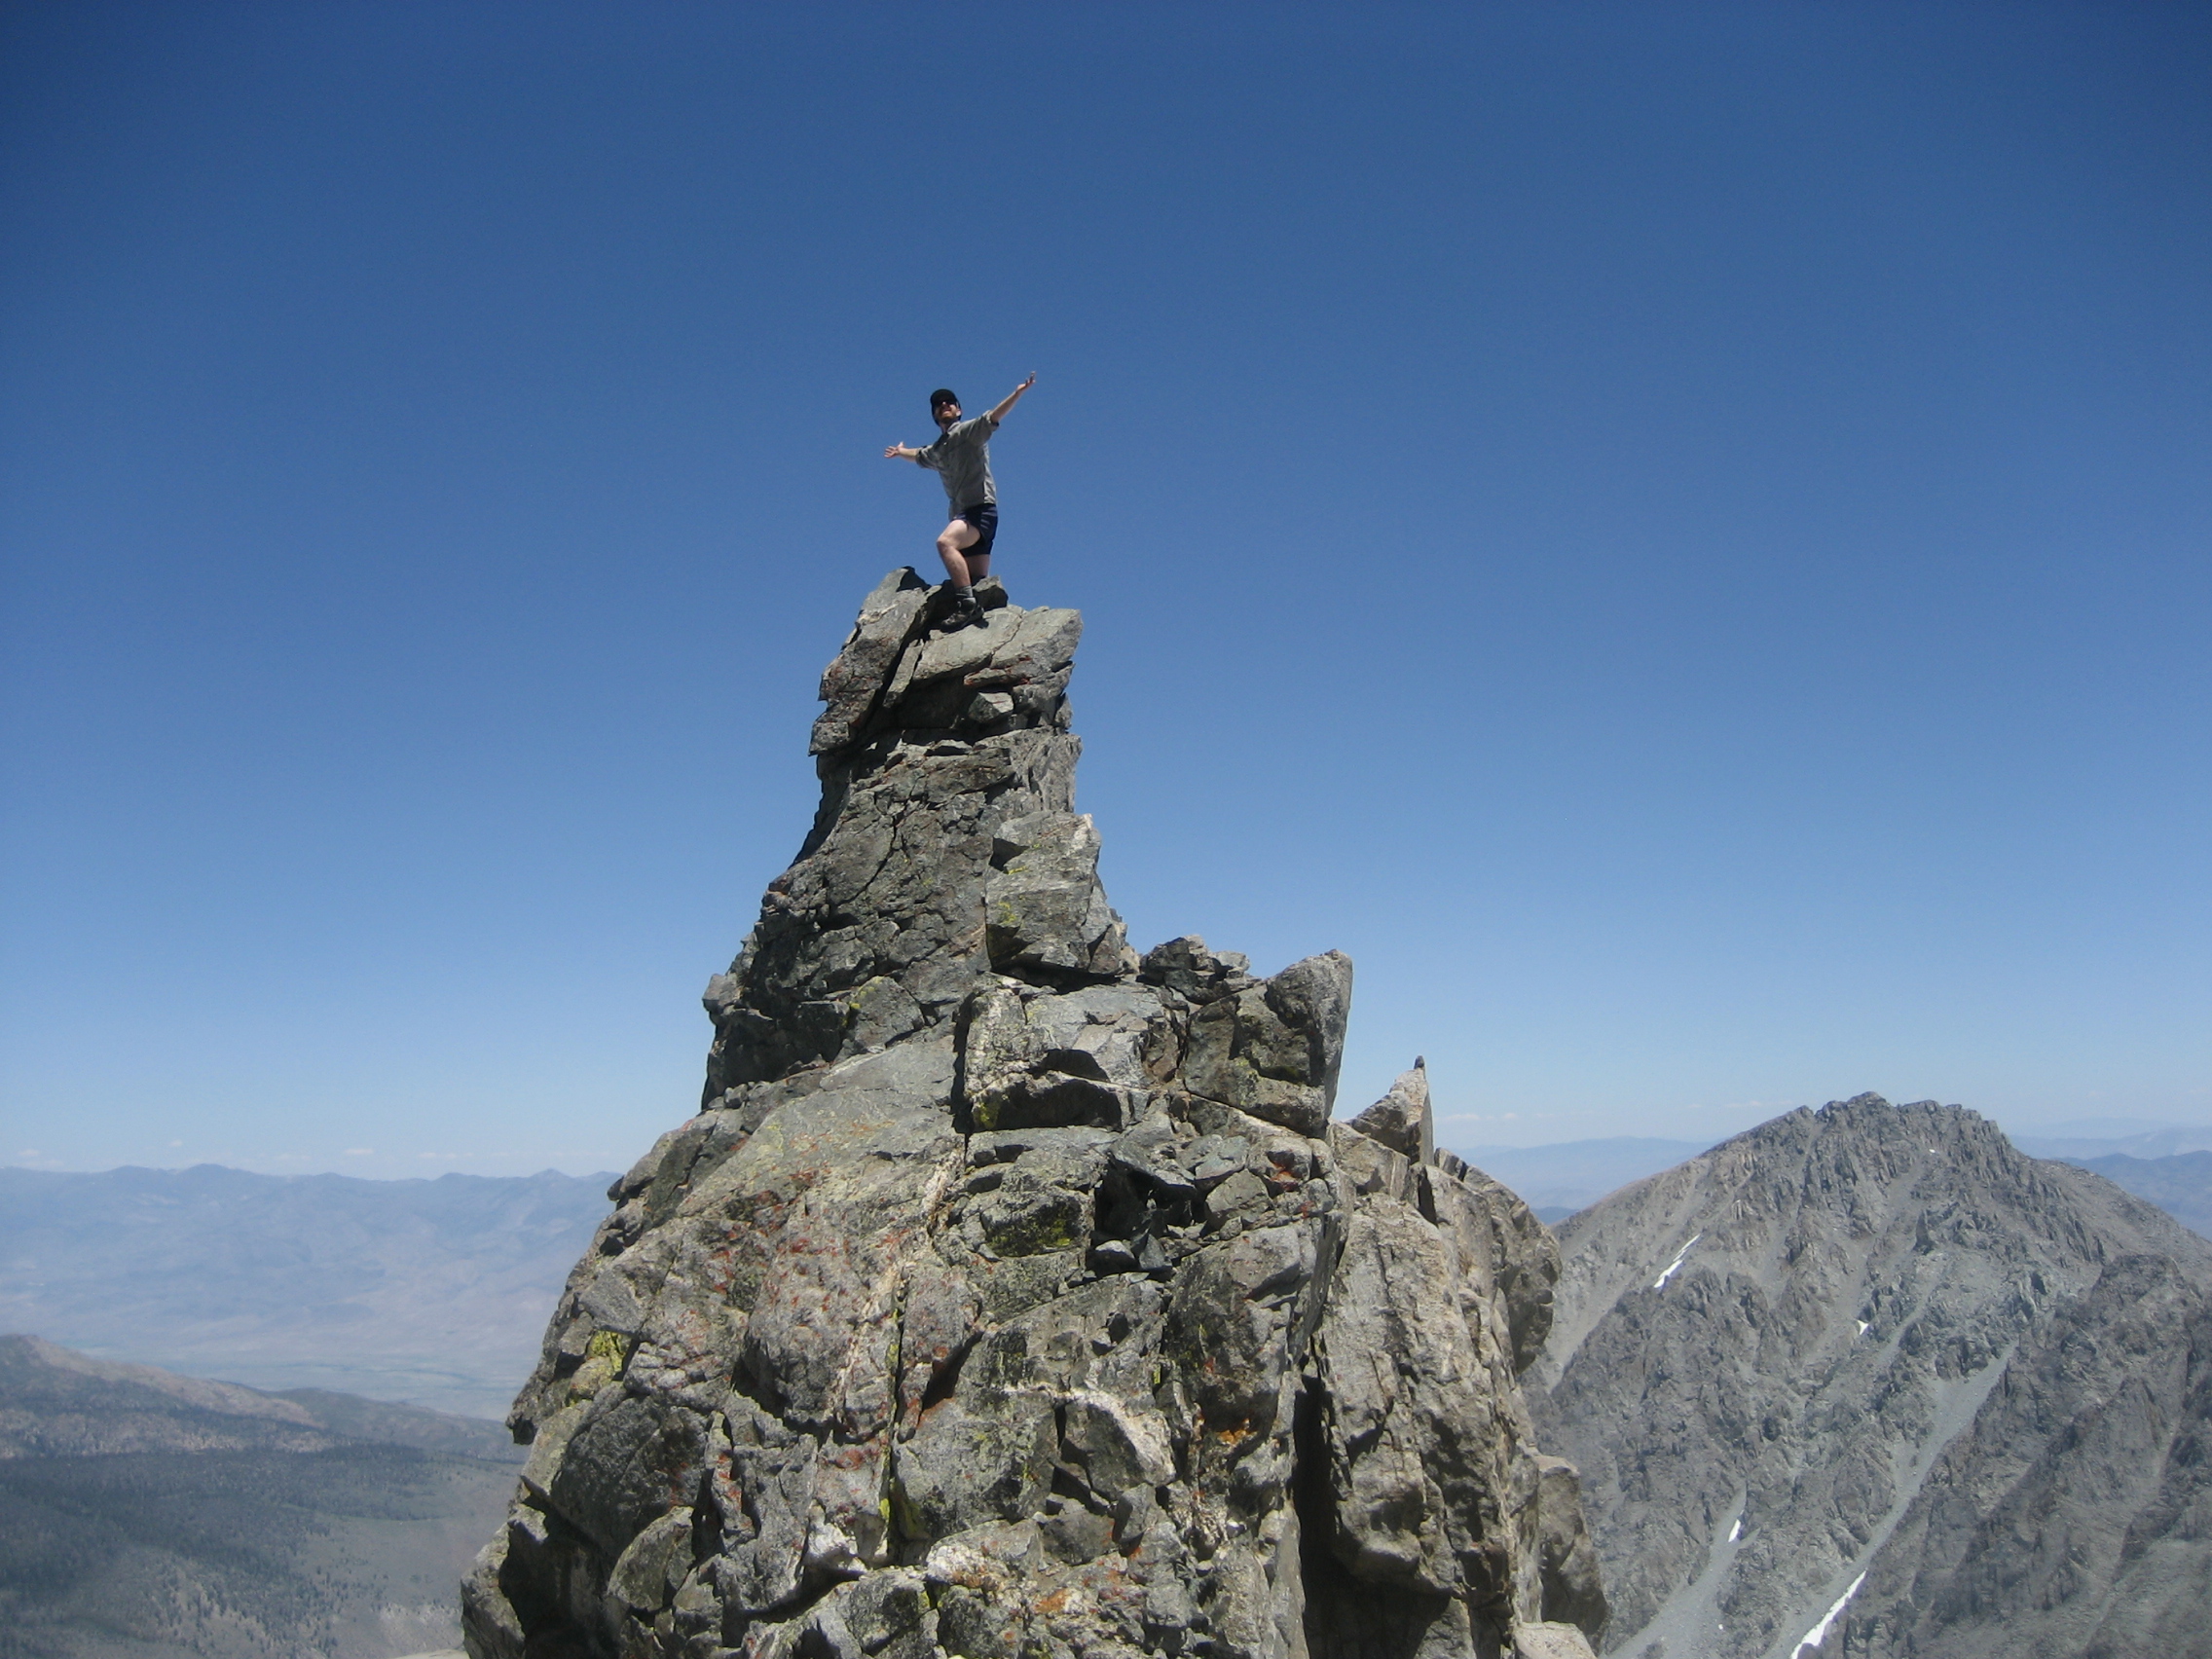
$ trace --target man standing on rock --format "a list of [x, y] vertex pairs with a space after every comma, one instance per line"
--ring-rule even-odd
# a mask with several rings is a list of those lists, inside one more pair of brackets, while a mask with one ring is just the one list
[[997, 406], [979, 418], [964, 421], [956, 393], [941, 387], [930, 394], [932, 417], [941, 431], [939, 440], [920, 450], [895, 442], [884, 451], [886, 458], [908, 459], [939, 473], [951, 506], [950, 520], [936, 541], [952, 589], [953, 607], [944, 623], [948, 632], [986, 620], [972, 588], [987, 574], [997, 525], [995, 487], [988, 461], [988, 438], [1037, 378], [1033, 372]]

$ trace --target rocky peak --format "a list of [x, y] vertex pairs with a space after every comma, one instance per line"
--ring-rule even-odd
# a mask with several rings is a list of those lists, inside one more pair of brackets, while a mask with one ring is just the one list
[[1901, 1106], [1868, 1094], [1786, 1115], [1602, 1200], [1565, 1224], [1554, 1339], [1531, 1375], [1546, 1439], [1584, 1470], [1614, 1615], [1610, 1645], [1645, 1659], [1693, 1653], [1759, 1659], [1804, 1651], [1923, 1655], [2200, 1651], [2205, 1586], [2212, 1583], [2212, 1547], [2194, 1521], [2212, 1497], [2201, 1427], [2212, 1380], [2212, 1247], [2094, 1175], [2024, 1157], [1978, 1114], [1928, 1100]]
[[1267, 977], [1191, 936], [1134, 955], [1097, 879], [1098, 831], [1072, 808], [1076, 755], [1065, 696], [1082, 621], [1074, 611], [1014, 607], [990, 585], [985, 627], [933, 632], [934, 594], [906, 570], [879, 583], [826, 675], [813, 740], [824, 802], [797, 861], [769, 886], [757, 925], [704, 1000], [715, 1028], [702, 1111], [662, 1138], [608, 1194], [615, 1206], [570, 1280], [510, 1422], [532, 1453], [509, 1521], [465, 1588], [470, 1651], [483, 1659], [561, 1654], [929, 1659], [1208, 1654], [1223, 1659], [1581, 1654], [1605, 1614], [1571, 1466], [1536, 1455], [1517, 1379], [1543, 1344], [1559, 1260], [1551, 1236], [1508, 1191], [1434, 1149], [1422, 1066], [1352, 1124], [1331, 1122], [1353, 981], [1348, 958], [1323, 951]]
[[1082, 621], [1075, 610], [1012, 607], [996, 581], [978, 585], [987, 622], [956, 633], [938, 632], [939, 594], [908, 569], [892, 572], [868, 596], [847, 640], [821, 679], [824, 703], [810, 745], [824, 788], [816, 822], [794, 864], [769, 886], [757, 923], [728, 972], [711, 979], [703, 1000], [717, 1031], [707, 1069], [706, 1102], [808, 1066], [869, 1051], [946, 1023], [978, 981], [995, 972], [1051, 986], [1125, 977], [1136, 964], [1096, 878], [1097, 832], [1071, 805], [1080, 740], [1070, 734], [1066, 693]]

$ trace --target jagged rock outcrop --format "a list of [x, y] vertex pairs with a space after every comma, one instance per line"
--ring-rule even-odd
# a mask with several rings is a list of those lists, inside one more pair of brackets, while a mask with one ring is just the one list
[[1550, 1235], [1510, 1193], [1433, 1148], [1424, 1073], [1418, 1065], [1356, 1126], [1330, 1121], [1352, 985], [1349, 960], [1328, 951], [1266, 978], [1190, 937], [1136, 957], [1098, 882], [1096, 830], [1072, 808], [1076, 741], [1064, 702], [1081, 618], [986, 595], [986, 627], [931, 633], [933, 594], [907, 570], [882, 582], [825, 678], [813, 743], [825, 794], [813, 831], [706, 1004], [716, 1028], [703, 1107], [614, 1185], [614, 1209], [570, 1281], [510, 1422], [531, 1453], [511, 1518], [464, 1588], [469, 1649], [479, 1659], [656, 1655], [907, 1659], [1202, 1654], [1242, 1659], [1581, 1654], [1605, 1614], [1571, 1466], [1536, 1455], [1517, 1379], [1544, 1342], [1559, 1259]]
[[2091, 1173], [2023, 1157], [1975, 1113], [1927, 1102], [1898, 1108], [1870, 1095], [1780, 1118], [1597, 1203], [1565, 1224], [1554, 1339], [1532, 1374], [1544, 1441], [1579, 1463], [1614, 1616], [1607, 1648], [1651, 1659], [1834, 1654], [1953, 1659], [1989, 1654], [2212, 1656], [2212, 1246]]

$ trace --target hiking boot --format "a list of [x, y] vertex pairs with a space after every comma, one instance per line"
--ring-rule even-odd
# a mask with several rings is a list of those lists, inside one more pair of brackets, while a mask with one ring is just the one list
[[972, 625], [979, 625], [983, 620], [980, 608], [972, 605], [965, 607], [956, 605], [939, 621], [938, 630], [943, 633], [956, 632]]

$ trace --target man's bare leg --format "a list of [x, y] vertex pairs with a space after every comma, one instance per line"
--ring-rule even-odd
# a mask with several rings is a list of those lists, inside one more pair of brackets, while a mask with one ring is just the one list
[[985, 568], [982, 571], [972, 572], [964, 552], [980, 538], [978, 532], [964, 520], [955, 519], [948, 524], [937, 539], [937, 546], [948, 576], [956, 591], [972, 589], [973, 581], [987, 571], [988, 556], [984, 556], [977, 562]]
[[955, 630], [983, 621], [979, 605], [974, 596], [973, 585], [988, 569], [988, 555], [969, 559], [965, 551], [980, 539], [980, 533], [965, 520], [954, 519], [938, 537], [938, 545], [952, 590], [953, 606], [943, 624], [949, 630]]

